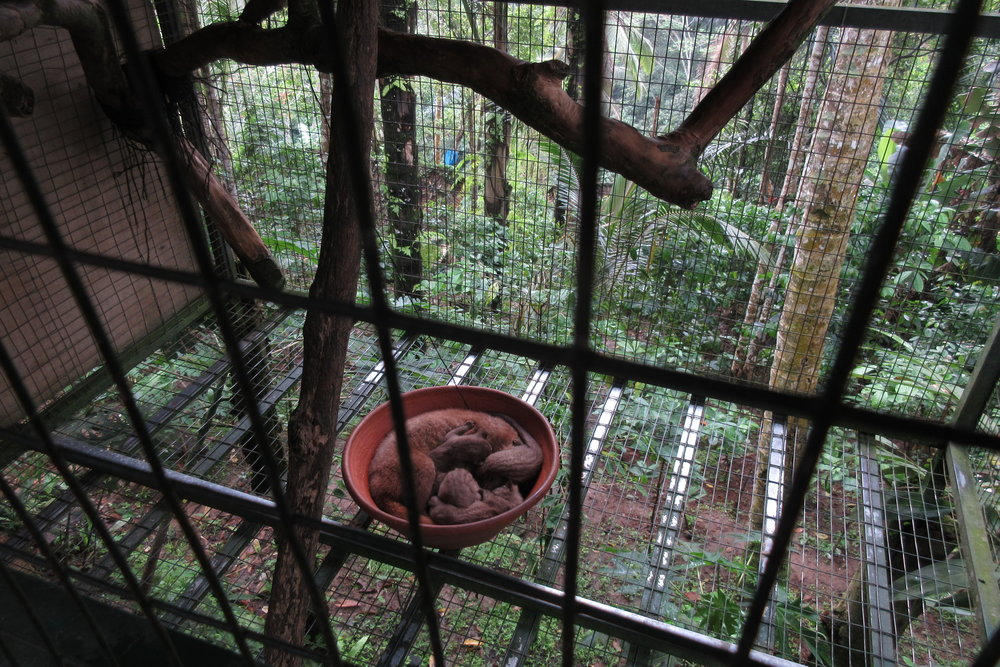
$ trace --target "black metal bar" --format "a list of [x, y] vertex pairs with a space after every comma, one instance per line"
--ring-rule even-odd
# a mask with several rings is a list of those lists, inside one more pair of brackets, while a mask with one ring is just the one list
[[[596, 602], [578, 598], [580, 625], [633, 642], [648, 644], [652, 648], [684, 657], [691, 657], [708, 664], [724, 664], [736, 658], [736, 645]], [[530, 582], [463, 561], [427, 552], [427, 566], [431, 574], [447, 583], [523, 607], [527, 610], [558, 617], [564, 593], [548, 586]], [[180, 473], [169, 472], [176, 489], [187, 499], [272, 526], [280, 524], [284, 517], [272, 501]], [[412, 571], [416, 567], [410, 550], [400, 549], [398, 541], [326, 519], [319, 521], [296, 516], [294, 524], [307, 526], [320, 531], [320, 542], [360, 556]], [[147, 484], [153, 479], [145, 462], [96, 448], [88, 444], [62, 439], [55, 444], [68, 461], [90, 467], [98, 467], [130, 481]], [[793, 663], [752, 651], [747, 664], [793, 665]], [[173, 610], [173, 605], [153, 599], [154, 606]], [[86, 579], [85, 575], [74, 572], [75, 577]], [[224, 628], [219, 621], [214, 621], [215, 626]]]
[[[384, 370], [384, 362], [378, 361], [366, 375], [344, 403], [338, 416], [337, 433], [356, 415], [378, 387]], [[221, 577], [233, 564], [239, 555], [260, 531], [264, 524], [244, 520], [213, 560], [213, 570]], [[261, 413], [273, 406], [295, 386], [301, 376], [302, 368], [301, 364], [293, 368], [262, 402], [260, 407]], [[249, 429], [249, 418], [245, 417], [234, 427], [208, 457], [210, 468], [237, 443]], [[182, 609], [191, 610], [199, 605], [208, 591], [207, 582], [203, 576], [195, 579], [184, 592], [178, 605]], [[396, 359], [400, 358], [411, 349], [416, 339], [404, 335], [396, 346]], [[183, 620], [175, 615], [166, 618], [165, 622], [172, 625], [180, 624]], [[315, 630], [314, 618], [309, 626]], [[320, 571], [328, 572], [329, 566], [325, 569], [321, 566]], [[199, 469], [196, 474], [200, 475], [206, 472]]]
[[[109, 14], [120, 38], [124, 53], [131, 66], [128, 70], [130, 84], [140, 100], [155, 141], [164, 161], [164, 167], [175, 196], [182, 222], [189, 238], [196, 265], [203, 281], [205, 291], [217, 320], [222, 338], [233, 359], [233, 369], [240, 391], [247, 396], [252, 396], [252, 382], [245, 362], [239, 352], [239, 341], [226, 310], [226, 303], [214, 272], [214, 261], [193, 203], [184, 181], [182, 164], [156, 86], [157, 77], [143, 53], [131, 25], [129, 11], [122, 0], [114, 0], [108, 3]], [[279, 530], [292, 525], [292, 515], [280, 483], [281, 471], [273, 453], [266, 446], [260, 450], [276, 506], [284, 518]], [[191, 534], [190, 523], [181, 515], [171, 489], [161, 487], [168, 499], [183, 531], [203, 569], [210, 567], [210, 562], [196, 537]], [[339, 652], [334, 634], [323, 611], [326, 605], [321, 595], [310, 587], [309, 594], [314, 611], [321, 615], [323, 634], [334, 663], [339, 664]], [[311, 563], [297, 534], [289, 530], [285, 535], [287, 547], [303, 577], [311, 575]], [[247, 406], [255, 437], [262, 443], [267, 442], [268, 431], [254, 401], [248, 401]], [[231, 623], [235, 623], [235, 617], [219, 582], [210, 577], [213, 593], [218, 598], [223, 613]], [[253, 658], [242, 637], [246, 632], [237, 625], [232, 628], [242, 653], [249, 663]], [[151, 463], [157, 480], [163, 484], [166, 479], [154, 453]]]
[[860, 466], [860, 483], [862, 499], [862, 529], [863, 557], [866, 614], [865, 619], [869, 636], [866, 651], [872, 667], [893, 667], [897, 664], [896, 655], [894, 616], [887, 533], [882, 482], [875, 446], [874, 435], [859, 432], [858, 439]]
[[[344, 52], [341, 30], [330, 3], [321, 2], [319, 6], [321, 19], [327, 34], [326, 44], [335, 80], [333, 105], [340, 122], [335, 124], [340, 140], [346, 147], [347, 160], [351, 163], [350, 184], [354, 191], [363, 256], [381, 352], [386, 365], [385, 377], [402, 476], [404, 496], [407, 500], [407, 512], [412, 550], [417, 565], [415, 576], [421, 594], [433, 656], [436, 664], [444, 665], [443, 651], [432, 591], [432, 584], [427, 575], [424, 549], [418, 509], [413, 501], [416, 496], [412, 461], [410, 456], [405, 425], [405, 418], [395, 362], [392, 358], [392, 335], [388, 316], [391, 312], [386, 295], [385, 280], [381, 270], [369, 166], [366, 161], [361, 138], [357, 131], [342, 131], [341, 128], [359, 128], [359, 114], [354, 103], [359, 94], [349, 75], [346, 64], [349, 55]], [[316, 613], [324, 612], [317, 606]]]
[[[148, 421], [148, 428], [151, 435], [157, 434], [178, 414], [228, 371], [229, 363], [227, 359], [220, 359], [176, 395], [162, 408], [155, 413]], [[43, 532], [47, 530], [61, 519], [74, 505], [74, 494], [68, 488], [54, 499], [36, 515], [35, 522]], [[95, 471], [91, 471], [79, 477], [80, 485], [85, 489], [91, 489], [105, 480], [105, 475]], [[8, 539], [7, 544], [15, 549], [23, 549], [29, 538], [22, 530]], [[134, 454], [140, 447], [138, 439], [130, 436], [122, 445], [121, 451], [126, 454]]]
[[[650, 570], [647, 576], [640, 605], [642, 611], [654, 617], [659, 616], [673, 555], [673, 550], [684, 524], [684, 510], [692, 477], [699, 434], [705, 407], [704, 400], [699, 397], [692, 397], [684, 414], [676, 453], [673, 462], [658, 524], [656, 540], [651, 553]], [[622, 651], [628, 655], [627, 664], [631, 666], [648, 664], [651, 652], [647, 647], [631, 645]]]
[[[885, 7], [844, 4], [835, 6], [818, 22], [820, 26], [842, 27], [936, 34], [943, 34], [947, 27], [948, 11], [911, 7]], [[611, 10], [642, 12], [687, 16], [701, 18], [735, 19], [748, 21], [765, 22], [773, 19], [787, 3], [771, 0], [702, 0], [695, 2], [684, 0], [607, 0], [606, 7]], [[1000, 15], [984, 15], [974, 29], [973, 35], [977, 37], [994, 38], [1000, 37]], [[573, 6], [581, 3], [557, 0], [543, 4]]]
[[[423, 625], [423, 611], [428, 601], [421, 598], [421, 593], [418, 589], [410, 597], [407, 606], [401, 614], [401, 620], [397, 625], [377, 663], [381, 667], [393, 667], [401, 665], [411, 650]], [[452, 387], [463, 384], [481, 356], [481, 349], [470, 349], [462, 363], [458, 366], [447, 384]], [[444, 583], [431, 578], [430, 583], [432, 596], [435, 600]], [[447, 551], [447, 554], [458, 557], [460, 550]], [[340, 560], [342, 555], [338, 552], [335, 557]], [[359, 512], [359, 516], [367, 516], [363, 512]], [[331, 550], [332, 557], [336, 550]]]
[[[0, 559], [0, 578], [13, 595], [31, 626], [41, 639], [43, 645], [56, 662], [62, 662], [63, 657], [57, 649], [54, 641], [37, 614], [31, 601], [17, 581], [12, 575], [10, 569], [3, 559]], [[4, 656], [12, 665], [16, 665], [17, 661], [7, 648], [4, 641]], [[104, 642], [103, 633], [99, 633], [95, 639], [99, 642]], [[106, 654], [111, 655], [110, 647], [102, 647]]]
[[589, 0], [581, 8], [586, 45], [584, 65], [582, 129], [585, 139], [581, 148], [577, 259], [571, 371], [571, 405], [568, 508], [565, 538], [565, 558], [564, 585], [566, 593], [562, 610], [562, 663], [564, 667], [572, 667], [575, 646], [576, 606], [582, 526], [583, 488], [576, 480], [582, 481], [585, 474], [585, 416], [588, 388], [588, 374], [587, 353], [591, 350], [590, 341], [594, 287], [598, 193], [598, 161], [601, 148], [599, 127], [602, 120], [602, 89], [604, 81], [605, 8], [602, 0]]
[[[582, 458], [582, 470], [579, 476], [579, 484], [570, 484], [580, 488], [580, 500], [581, 504], [589, 486], [594, 468], [609, 432], [611, 422], [618, 409], [625, 384], [618, 382], [611, 387], [603, 403], [587, 448]], [[564, 507], [557, 522], [555, 530], [550, 538], [540, 566], [534, 580], [542, 584], [549, 585], [556, 581], [559, 569], [567, 557], [566, 541], [569, 530], [569, 507]], [[506, 667], [524, 664], [537, 635], [540, 616], [537, 612], [527, 609], [521, 612], [510, 643], [502, 663]]]

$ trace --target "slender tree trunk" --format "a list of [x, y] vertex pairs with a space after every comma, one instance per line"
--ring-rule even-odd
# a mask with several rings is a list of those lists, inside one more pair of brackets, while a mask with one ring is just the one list
[[[565, 79], [566, 91], [570, 98], [576, 101], [581, 99], [583, 87], [583, 67], [586, 48], [585, 26], [581, 12], [573, 8], [568, 8], [567, 13], [566, 57], [567, 73]], [[553, 207], [553, 216], [556, 229], [567, 234], [574, 228], [576, 211], [570, 211], [570, 202], [561, 196], [560, 188], [556, 186], [554, 190]]]
[[[289, 467], [286, 497], [294, 514], [316, 518], [321, 517], [331, 464], [349, 335], [353, 324], [352, 319], [309, 311], [304, 328], [303, 373], [298, 405], [290, 421], [288, 436]], [[313, 300], [355, 302], [360, 264], [359, 205], [352, 186], [353, 161], [348, 159], [343, 136], [332, 144], [328, 161], [322, 244], [316, 277], [309, 293]], [[374, 104], [372, 90], [376, 61], [377, 4], [363, 0], [340, 0], [336, 8], [344, 52], [347, 56], [347, 81], [335, 80], [334, 89], [353, 88], [358, 123], [348, 129], [342, 122], [334, 124], [335, 133], [356, 132], [362, 145], [363, 164], [369, 164]], [[303, 574], [285, 539], [281, 541], [266, 626], [267, 634], [292, 643], [301, 643], [310, 606], [311, 571]], [[312, 567], [319, 536], [312, 530], [293, 528]], [[268, 650], [267, 662], [276, 665], [297, 665], [298, 658], [279, 650]]]
[[[387, 195], [386, 209], [388, 221], [395, 239], [395, 250], [392, 255], [392, 284], [396, 294], [417, 297], [417, 285], [422, 279], [422, 262], [418, 237], [422, 228], [421, 185], [419, 175], [419, 161], [416, 137], [416, 118], [417, 100], [415, 91], [408, 77], [388, 77], [380, 80], [381, 98], [380, 104], [386, 161], [385, 176]], [[386, 28], [399, 32], [413, 33], [416, 29], [417, 3], [407, 0], [396, 0], [383, 5], [381, 21]]]
[[[765, 324], [770, 317], [777, 291], [777, 281], [784, 269], [788, 247], [783, 243], [772, 266], [762, 263], [758, 264], [743, 322], [743, 331], [736, 347], [736, 356], [731, 367], [732, 374], [737, 378], [753, 379], [765, 337]], [[801, 179], [805, 153], [803, 146], [811, 124], [808, 120], [812, 117], [820, 67], [828, 38], [829, 28], [821, 27], [817, 31], [806, 65], [806, 75], [800, 100], [795, 132], [790, 146], [788, 167], [774, 208], [782, 212], [789, 196], [793, 197]], [[767, 236], [778, 234], [785, 218], [779, 215], [775, 217]]]
[[775, 147], [779, 140], [779, 126], [782, 108], [784, 104], [790, 66], [786, 64], [779, 73], [775, 89], [775, 98], [772, 109], [772, 113], [767, 134], [768, 140], [763, 159], [763, 172], [761, 182], [760, 201], [765, 204], [770, 203], [775, 199], [774, 187], [772, 175], [776, 171], [770, 168]]
[[[484, 187], [484, 212], [502, 226], [507, 224], [511, 187], [506, 174], [510, 150], [511, 128], [511, 117], [509, 113], [491, 101], [486, 101], [488, 112], [485, 121], [487, 162]], [[494, 48], [507, 51], [507, 8], [505, 2], [493, 2]]]
[[[799, 194], [805, 208], [797, 233], [789, 280], [778, 330], [777, 341], [770, 377], [770, 387], [792, 392], [813, 393], [818, 386], [829, 326], [840, 289], [840, 275], [863, 171], [874, 139], [889, 50], [890, 33], [846, 28], [841, 35], [832, 75], [819, 112]], [[753, 515], [761, 518], [766, 486], [771, 414], [767, 414], [759, 442]], [[789, 419], [785, 478], [794, 465], [807, 434], [809, 425], [804, 419]]]

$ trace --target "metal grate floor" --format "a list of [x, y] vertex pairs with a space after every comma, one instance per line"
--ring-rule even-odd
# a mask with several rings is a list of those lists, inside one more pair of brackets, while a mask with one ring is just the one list
[[[744, 407], [688, 396], [658, 387], [591, 377], [579, 594], [588, 600], [725, 641], [735, 641], [760, 570], [769, 519], [779, 511], [783, 479], [772, 480], [770, 503], [754, 504], [755, 470], [759, 457], [781, 455], [784, 440], [792, 441], [793, 424], [766, 448], [757, 446], [764, 414]], [[957, 553], [950, 498], [929, 452], [838, 430], [829, 438], [782, 579], [774, 594], [758, 644], [760, 651], [794, 662], [849, 665], [843, 633], [864, 632], [881, 641], [885, 657], [907, 664], [966, 664], [979, 644], [973, 620], [944, 590], [954, 572], [921, 568]], [[245, 430], [229, 394], [228, 365], [210, 327], [202, 327], [134, 369], [131, 375], [166, 466], [202, 481], [251, 494], [252, 472], [237, 446]], [[230, 647], [232, 638], [220, 628], [221, 614], [194, 557], [154, 490], [77, 464], [75, 470], [150, 596], [164, 603], [159, 615], [168, 627]], [[328, 591], [329, 613], [345, 659], [360, 664], [426, 664], [429, 648], [411, 572], [335, 546], [324, 551], [315, 580]], [[455, 665], [538, 664], [559, 659], [560, 622], [486, 591], [438, 581], [437, 607], [447, 659]], [[497, 388], [534, 402], [563, 440], [569, 435], [569, 374], [511, 354], [476, 350], [448, 341], [400, 336], [396, 351], [403, 390], [453, 382]], [[126, 608], [122, 578], [45, 455], [29, 451], [2, 471], [82, 590]], [[251, 645], [258, 649], [276, 554], [270, 527], [243, 517], [238, 505], [212, 507], [189, 500], [187, 508], [241, 623], [250, 631]], [[567, 475], [565, 464], [549, 496], [493, 541], [451, 555], [470, 564], [557, 589], [562, 587]], [[267, 397], [283, 424], [294, 404], [300, 367], [300, 314], [277, 317], [268, 328]], [[373, 333], [358, 327], [353, 336], [337, 454], [355, 422], [385, 399]], [[113, 395], [107, 395], [58, 430], [57, 440], [80, 449], [139, 456]], [[670, 664], [674, 659], [621, 637], [581, 627], [576, 638], [578, 665]], [[16, 517], [5, 509], [0, 526], [0, 561], [17, 569], [47, 577], [44, 560]], [[337, 460], [328, 495], [327, 517], [402, 541], [399, 536], [359, 513], [341, 481]], [[887, 588], [902, 566], [916, 574]], [[867, 606], [852, 606], [850, 597], [861, 591]], [[851, 584], [862, 568], [871, 568], [858, 587]]]

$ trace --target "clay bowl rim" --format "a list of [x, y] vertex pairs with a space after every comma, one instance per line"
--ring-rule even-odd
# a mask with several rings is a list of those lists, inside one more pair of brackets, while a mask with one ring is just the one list
[[[511, 394], [487, 387], [443, 385], [413, 390], [402, 394], [404, 407], [417, 401], [426, 401], [428, 396], [436, 395], [439, 400], [412, 413], [407, 411], [409, 417], [436, 409], [459, 407], [477, 410], [481, 399], [516, 405], [519, 412], [529, 414], [537, 422], [535, 430], [518, 418], [519, 423], [534, 436], [543, 452], [543, 463], [538, 478], [522, 503], [493, 517], [477, 521], [450, 525], [420, 524], [424, 545], [430, 547], [452, 547], [452, 540], [460, 541], [466, 547], [490, 540], [541, 500], [549, 491], [560, 469], [559, 446], [550, 423], [536, 407]], [[342, 457], [342, 477], [352, 498], [370, 516], [409, 538], [411, 534], [409, 520], [387, 513], [377, 506], [372, 499], [365, 480], [362, 490], [357, 483], [351, 465], [361, 447], [361, 440], [370, 438], [364, 434], [366, 425], [388, 417], [391, 423], [391, 404], [387, 401], [373, 408], [353, 429], [345, 445]], [[474, 534], [482, 537], [472, 542], [459, 539], [465, 534]], [[374, 450], [373, 446], [363, 468], [366, 476]], [[392, 429], [392, 423], [383, 433], [378, 434], [377, 442], [381, 442]], [[508, 413], [492, 405], [490, 411]], [[538, 438], [540, 429], [544, 438]]]

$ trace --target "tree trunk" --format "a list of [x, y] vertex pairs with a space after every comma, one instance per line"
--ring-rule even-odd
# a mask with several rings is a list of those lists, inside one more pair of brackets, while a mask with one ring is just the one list
[[[378, 82], [381, 92], [380, 104], [386, 161], [385, 172], [387, 217], [395, 240], [395, 248], [391, 258], [392, 272], [391, 281], [396, 295], [418, 297], [417, 286], [422, 279], [422, 263], [418, 237], [422, 228], [421, 185], [418, 171], [419, 167], [418, 148], [416, 138], [416, 118], [417, 98], [413, 87], [408, 77], [385, 77]], [[406, 0], [394, 0], [383, 5], [381, 21], [386, 28], [399, 32], [414, 33], [416, 26], [417, 4]]]
[[[822, 369], [824, 347], [840, 287], [840, 276], [851, 224], [865, 164], [869, 155], [878, 121], [878, 102], [882, 97], [884, 65], [887, 61], [890, 33], [845, 28], [841, 34], [833, 71], [818, 116], [799, 194], [805, 209], [797, 231], [794, 252], [770, 375], [770, 387], [780, 390], [810, 394], [816, 390]], [[758, 447], [753, 517], [762, 517], [766, 487], [771, 415], [767, 414]], [[805, 419], [789, 418], [785, 478], [787, 479], [805, 441], [809, 425]]]
[[[355, 302], [360, 264], [359, 206], [351, 178], [365, 178], [352, 172], [355, 164], [345, 150], [345, 132], [357, 133], [362, 149], [362, 164], [369, 165], [373, 115], [372, 83], [375, 79], [377, 4], [361, 0], [340, 0], [337, 11], [343, 53], [349, 56], [344, 66], [348, 80], [335, 80], [335, 94], [345, 88], [351, 92], [357, 113], [357, 124], [347, 129], [344, 122], [334, 123], [334, 130], [342, 136], [332, 143], [328, 162], [322, 243], [317, 274], [309, 294], [313, 300]], [[316, 518], [321, 517], [331, 464], [348, 341], [353, 323], [350, 318], [309, 311], [304, 328], [303, 370], [299, 402], [288, 426], [289, 469], [286, 495], [292, 514]], [[302, 642], [309, 607], [312, 572], [302, 572], [284, 536], [281, 541], [266, 626], [267, 634], [292, 643]], [[312, 568], [319, 536], [312, 530], [293, 528]], [[277, 665], [295, 665], [299, 658], [275, 648], [267, 651], [267, 663]]]
[[[738, 378], [753, 379], [765, 337], [765, 324], [770, 317], [775, 297], [778, 279], [784, 269], [787, 248], [783, 243], [772, 267], [762, 263], [758, 264], [743, 322], [743, 330], [736, 348], [736, 356], [731, 367], [732, 374]], [[782, 211], [789, 197], [794, 197], [801, 176], [805, 153], [802, 149], [810, 123], [820, 67], [830, 28], [822, 27], [816, 30], [816, 36], [806, 64], [806, 72], [795, 130], [790, 147], [788, 167], [775, 206], [778, 211]], [[776, 216], [767, 236], [778, 234], [784, 216]], [[763, 283], [770, 273], [766, 291]]]
[[888, 52], [890, 32], [846, 29], [842, 34], [833, 75], [827, 89], [808, 156], [799, 198], [805, 206], [803, 221], [797, 233], [792, 267], [779, 329], [778, 338], [771, 374], [771, 386], [780, 389], [808, 393], [815, 391], [819, 378], [823, 348], [840, 285], [840, 275], [855, 205], [863, 173], [861, 166], [866, 163], [877, 128], [878, 105], [874, 102], [881, 99], [884, 80], [882, 75]]
[[[487, 100], [486, 104], [488, 109], [485, 121], [486, 138], [485, 149], [487, 160], [484, 187], [484, 212], [502, 226], [507, 224], [511, 186], [507, 179], [506, 173], [510, 150], [511, 128], [511, 117], [509, 113], [494, 102]], [[493, 2], [494, 33], [494, 48], [507, 51], [507, 13], [506, 2]]]

